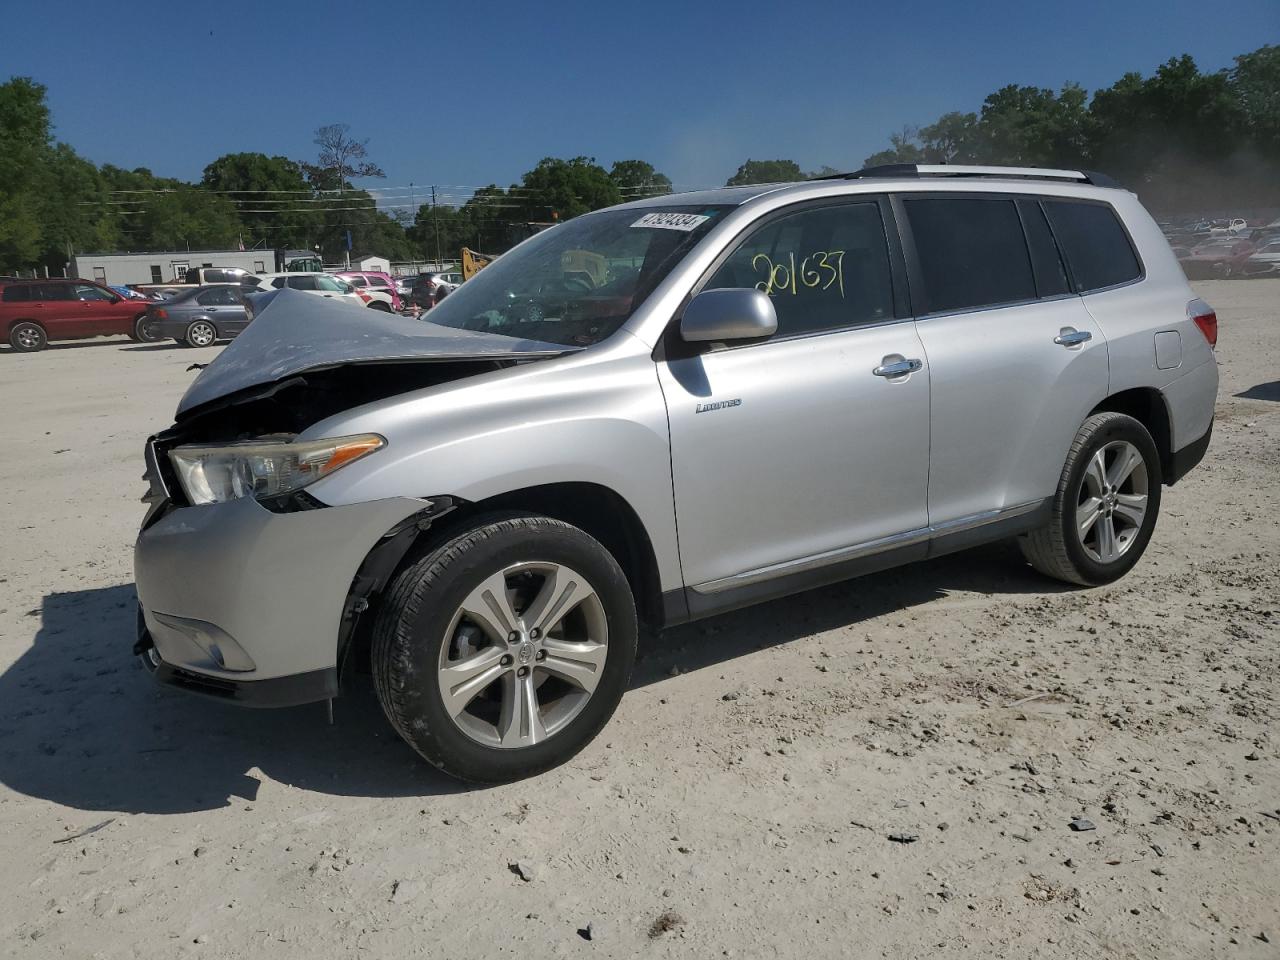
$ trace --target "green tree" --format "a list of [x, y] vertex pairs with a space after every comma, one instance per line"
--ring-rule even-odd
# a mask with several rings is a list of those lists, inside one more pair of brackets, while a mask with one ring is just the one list
[[618, 187], [607, 171], [592, 158], [579, 156], [571, 159], [545, 158], [533, 169], [524, 174], [520, 185], [511, 189], [508, 195], [514, 194], [519, 218], [530, 221], [566, 220], [584, 213], [619, 203], [622, 198]]
[[726, 186], [734, 186], [767, 183], [795, 182], [806, 178], [797, 162], [790, 160], [748, 160], [726, 181]]
[[1272, 163], [1280, 163], [1280, 45], [1266, 45], [1251, 53], [1235, 57], [1235, 65], [1228, 73], [1228, 85], [1243, 114], [1243, 122], [1250, 138], [1261, 155]]
[[918, 141], [919, 137], [918, 128], [905, 126], [900, 131], [890, 135], [890, 148], [870, 155], [864, 161], [864, 167], [871, 167], [904, 163], [917, 163], [924, 162], [924, 153]]
[[33, 264], [42, 252], [44, 240], [40, 220], [41, 212], [35, 189], [36, 172], [50, 145], [50, 116], [45, 100], [46, 88], [28, 77], [14, 77], [0, 87], [0, 265], [16, 268]]
[[306, 178], [302, 164], [282, 156], [269, 156], [254, 151], [222, 155], [204, 168], [201, 184], [205, 189], [225, 197], [234, 204], [245, 229], [246, 245], [262, 239], [271, 247], [310, 248], [318, 239], [323, 220], [320, 202]]
[[978, 136], [978, 118], [976, 114], [954, 111], [945, 114], [932, 124], [921, 127], [918, 132], [924, 163], [976, 163], [979, 156]]
[[672, 192], [672, 182], [666, 175], [656, 171], [652, 164], [639, 160], [625, 160], [615, 162], [609, 172], [609, 177], [617, 187], [624, 201], [646, 197], [666, 195]]
[[972, 153], [979, 162], [1011, 165], [1056, 167], [1080, 164], [1086, 155], [1087, 93], [1078, 85], [1066, 84], [1059, 95], [1050, 89], [1009, 85], [986, 97], [974, 131], [976, 144]]

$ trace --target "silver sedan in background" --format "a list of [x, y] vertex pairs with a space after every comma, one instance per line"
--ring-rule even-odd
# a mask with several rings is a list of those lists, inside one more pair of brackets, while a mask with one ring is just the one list
[[155, 338], [171, 338], [180, 345], [190, 347], [208, 347], [219, 341], [233, 338], [247, 326], [251, 318], [246, 309], [244, 295], [237, 284], [213, 284], [186, 290], [167, 300], [148, 306], [146, 326]]

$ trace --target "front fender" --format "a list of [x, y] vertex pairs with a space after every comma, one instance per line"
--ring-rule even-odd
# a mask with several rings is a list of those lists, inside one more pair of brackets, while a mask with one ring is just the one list
[[324, 503], [337, 505], [403, 496], [449, 495], [473, 502], [524, 488], [557, 483], [591, 483], [613, 491], [631, 506], [645, 528], [655, 552], [662, 590], [681, 588], [666, 411], [653, 362], [640, 343], [624, 333], [621, 348], [593, 350], [553, 360], [530, 363], [383, 400], [330, 417], [306, 431], [304, 438], [375, 432], [387, 438], [387, 447], [315, 484], [308, 491]]

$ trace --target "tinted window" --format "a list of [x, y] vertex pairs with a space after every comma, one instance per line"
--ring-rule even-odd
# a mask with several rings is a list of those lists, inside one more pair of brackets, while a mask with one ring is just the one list
[[5, 302], [29, 302], [32, 298], [32, 287], [21, 284], [15, 284], [4, 287], [0, 298]]
[[369, 283], [365, 277], [358, 275], [354, 275], [352, 276], [344, 277], [345, 280], [356, 287], [364, 287]]
[[318, 275], [311, 278], [314, 285], [311, 289], [316, 289], [327, 292], [350, 292], [350, 286], [345, 282], [330, 276], [324, 275]]
[[65, 301], [74, 299], [72, 285], [64, 283], [45, 283], [36, 286], [36, 296], [32, 298], [47, 301]]
[[388, 282], [385, 278], [378, 276], [371, 276], [367, 278], [368, 285], [372, 287], [379, 287], [384, 288], [388, 286]]
[[1036, 291], [1028, 250], [1014, 200], [963, 198], [952, 199], [926, 198], [903, 200], [921, 267], [927, 313], [937, 313], [1035, 299]]
[[1043, 202], [1057, 240], [1065, 255], [1078, 291], [1084, 292], [1131, 281], [1141, 276], [1141, 267], [1127, 236], [1113, 209], [1108, 204], [1053, 200]]
[[308, 275], [300, 275], [287, 278], [288, 285], [291, 289], [302, 290], [317, 290], [316, 277]]
[[271, 280], [271, 287], [278, 289], [285, 287], [285, 277], [276, 277]]
[[201, 293], [197, 298], [199, 303], [207, 306], [238, 305], [240, 301], [234, 290], [223, 288], [217, 288]]
[[893, 318], [892, 278], [884, 229], [878, 203], [866, 202], [813, 209], [772, 220], [747, 238], [716, 271], [704, 288], [754, 287], [768, 293], [778, 314], [778, 336], [820, 331]]

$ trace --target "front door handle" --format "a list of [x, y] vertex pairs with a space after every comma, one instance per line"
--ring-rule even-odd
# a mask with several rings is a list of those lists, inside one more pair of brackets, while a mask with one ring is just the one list
[[1065, 327], [1060, 330], [1059, 335], [1054, 339], [1054, 343], [1060, 345], [1069, 347], [1078, 345], [1086, 342], [1092, 339], [1092, 334], [1088, 331], [1077, 330], [1069, 327]]
[[[873, 369], [873, 375], [888, 378], [895, 378], [919, 371], [922, 367], [922, 361], [918, 359], [900, 359], [895, 361], [885, 362]], [[885, 361], [890, 361], [886, 356]]]

